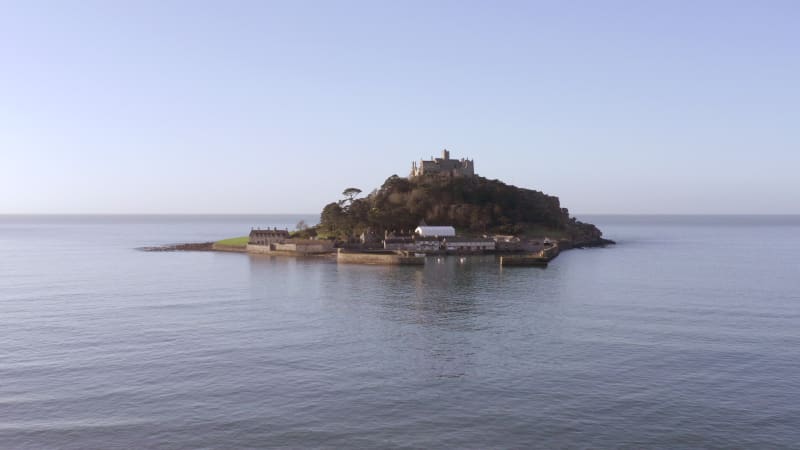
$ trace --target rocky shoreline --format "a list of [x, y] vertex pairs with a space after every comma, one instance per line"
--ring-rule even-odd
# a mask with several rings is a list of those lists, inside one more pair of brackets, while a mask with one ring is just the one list
[[587, 240], [573, 241], [567, 240], [559, 241], [559, 246], [562, 250], [575, 249], [587, 248], [600, 247], [600, 248], [605, 247], [609, 245], [614, 245], [617, 243], [613, 240], [602, 238], [596, 238], [598, 239]]
[[189, 243], [173, 244], [158, 246], [149, 246], [136, 248], [138, 250], [148, 252], [161, 252], [184, 251], [214, 251], [214, 242], [205, 242], [203, 243]]

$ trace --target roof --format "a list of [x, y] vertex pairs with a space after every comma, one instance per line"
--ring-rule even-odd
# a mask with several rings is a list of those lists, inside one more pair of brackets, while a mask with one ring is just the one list
[[455, 236], [455, 229], [451, 226], [420, 226], [415, 229], [415, 233], [424, 236]]

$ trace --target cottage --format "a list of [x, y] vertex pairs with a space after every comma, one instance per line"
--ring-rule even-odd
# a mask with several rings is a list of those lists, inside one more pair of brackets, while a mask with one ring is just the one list
[[368, 229], [360, 235], [360, 242], [365, 245], [371, 246], [373, 244], [379, 244], [381, 241], [380, 236], [371, 229]]
[[402, 237], [387, 237], [384, 241], [384, 250], [399, 250], [412, 251], [415, 249], [415, 245], [413, 237], [409, 236]]
[[544, 247], [542, 241], [539, 239], [521, 239], [520, 237], [505, 235], [496, 235], [493, 236], [495, 243], [495, 251], [500, 252], [522, 252], [535, 253], [541, 251]]
[[451, 237], [456, 235], [455, 229], [451, 226], [432, 226], [420, 225], [415, 230], [415, 235], [423, 237]]
[[437, 237], [432, 237], [416, 236], [414, 239], [415, 251], [423, 253], [430, 252], [437, 252], [441, 250], [442, 241]]
[[448, 237], [443, 240], [445, 250], [450, 253], [481, 253], [487, 251], [495, 251], [495, 242], [493, 239], [485, 238], [450, 237]]
[[520, 238], [512, 235], [495, 235], [494, 238], [496, 251], [501, 252], [515, 252], [523, 250], [523, 243]]

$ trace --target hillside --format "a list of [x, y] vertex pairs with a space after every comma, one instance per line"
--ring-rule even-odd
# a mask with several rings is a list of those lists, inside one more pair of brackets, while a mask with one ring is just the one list
[[429, 225], [452, 225], [462, 234], [510, 234], [526, 236], [541, 236], [546, 235], [566, 240], [576, 245], [600, 245], [611, 242], [602, 239], [602, 233], [593, 225], [580, 222], [570, 217], [567, 209], [560, 206], [559, 198], [533, 190], [521, 188], [478, 176], [470, 177], [451, 177], [427, 176], [404, 178], [393, 175], [378, 189], [363, 198], [355, 198], [361, 191], [354, 188], [345, 191], [343, 200], [326, 205], [321, 214], [320, 222], [315, 231], [321, 236], [345, 240], [351, 239], [368, 230], [382, 235], [384, 230], [412, 230], [423, 221]]

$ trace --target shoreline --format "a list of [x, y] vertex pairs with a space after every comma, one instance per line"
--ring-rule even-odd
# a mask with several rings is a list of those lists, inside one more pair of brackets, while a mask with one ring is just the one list
[[[147, 252], [203, 251], [241, 253], [299, 257], [310, 256], [322, 256], [320, 255], [308, 255], [286, 251], [275, 251], [268, 253], [264, 253], [249, 251], [247, 247], [218, 244], [217, 242], [201, 242], [191, 243], [187, 243], [167, 244], [158, 246], [147, 246], [134, 248], [137, 250]], [[573, 249], [594, 248], [602, 248], [612, 245], [616, 245], [615, 241], [603, 238], [589, 241], [579, 241], [561, 240], [556, 243], [560, 251]], [[501, 251], [493, 250], [491, 251], [454, 253], [430, 252], [418, 252], [424, 253], [428, 256], [463, 256], [485, 254], [507, 255], [522, 254], [527, 253], [523, 251]], [[336, 248], [332, 251], [321, 255], [336, 255]], [[369, 253], [369, 250], [365, 250], [364, 253]]]
[[137, 250], [147, 252], [163, 252], [186, 251], [217, 251], [214, 247], [214, 242], [202, 242], [200, 243], [190, 243], [168, 244], [156, 246], [147, 246], [134, 248]]

